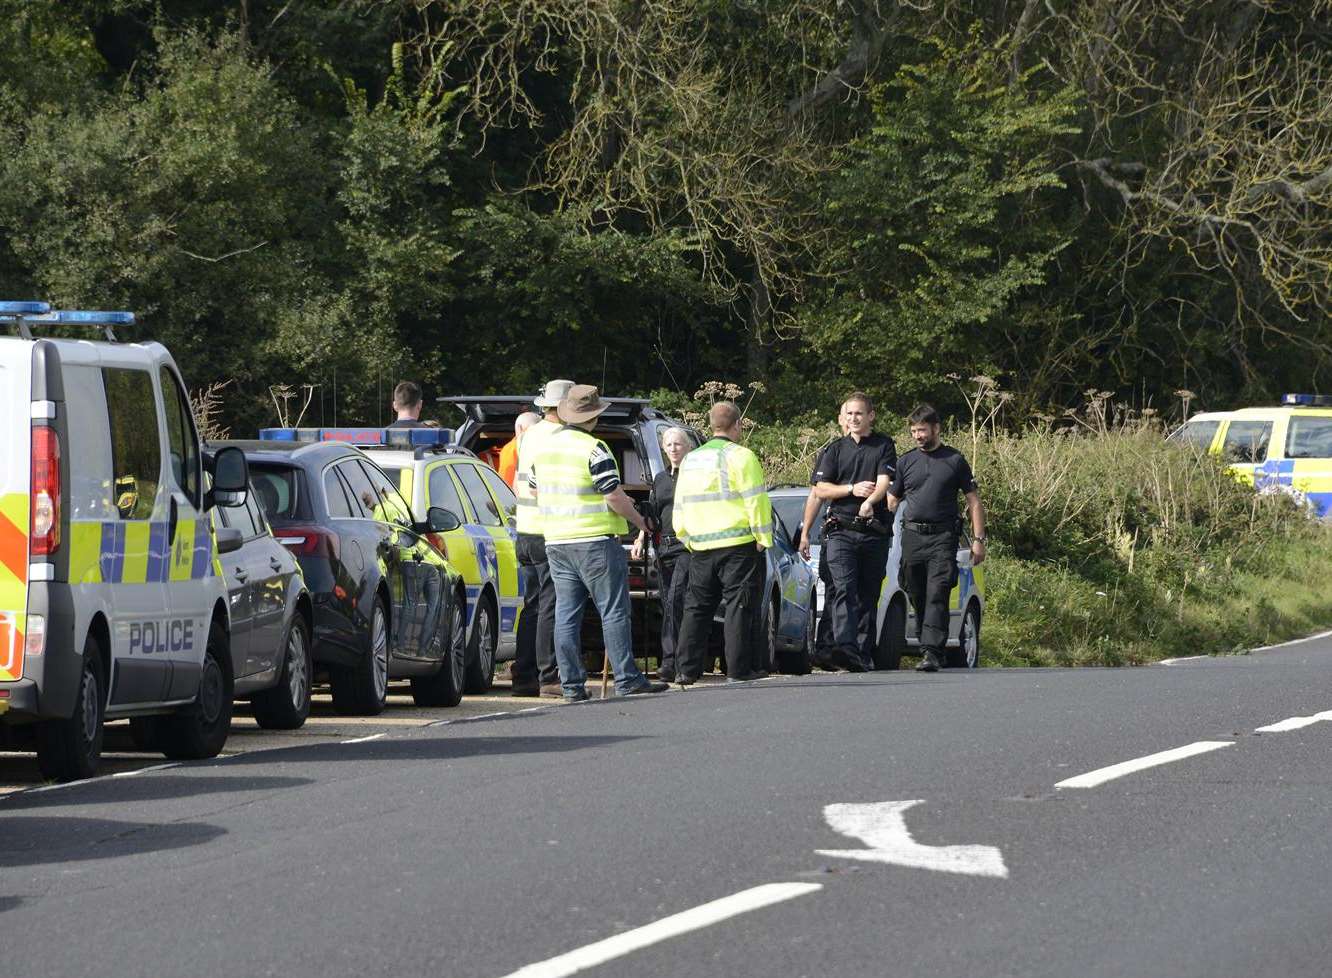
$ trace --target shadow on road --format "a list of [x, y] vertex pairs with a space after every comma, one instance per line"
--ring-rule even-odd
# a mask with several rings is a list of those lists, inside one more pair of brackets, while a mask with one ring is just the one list
[[[247, 791], [266, 791], [297, 787], [312, 783], [311, 779], [296, 777], [246, 777], [204, 776], [182, 773], [178, 769], [168, 772], [154, 773], [134, 778], [106, 777], [56, 790], [18, 793], [9, 797], [2, 808], [6, 811], [55, 807], [60, 806], [114, 803], [121, 804]], [[0, 833], [9, 820], [0, 815]], [[5, 855], [0, 851], [0, 866]]]
[[7, 868], [114, 858], [183, 848], [206, 843], [226, 833], [225, 828], [205, 823], [152, 823], [119, 821], [91, 818], [43, 816], [0, 816], [5, 843], [0, 849], [0, 868]]
[[513, 754], [561, 753], [603, 747], [643, 738], [631, 736], [528, 736], [524, 737], [446, 737], [389, 739], [351, 744], [322, 743], [250, 752], [228, 760], [225, 766], [232, 768], [253, 764], [313, 762], [430, 761]]

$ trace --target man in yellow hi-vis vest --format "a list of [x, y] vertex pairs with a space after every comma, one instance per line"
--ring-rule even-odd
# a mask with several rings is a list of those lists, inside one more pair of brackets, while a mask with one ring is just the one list
[[713, 438], [684, 457], [677, 480], [673, 518], [676, 534], [691, 553], [683, 619], [677, 646], [677, 680], [682, 684], [695, 683], [701, 674], [710, 629], [719, 601], [725, 601], [724, 631], [728, 681], [740, 681], [761, 677], [766, 667], [758, 658], [756, 641], [766, 560], [763, 551], [772, 545], [772, 510], [762, 466], [753, 452], [737, 443], [741, 433], [741, 413], [732, 402], [718, 402], [708, 412]]
[[586, 601], [590, 595], [600, 615], [607, 655], [614, 671], [617, 695], [664, 692], [666, 684], [647, 680], [637, 668], [633, 657], [627, 557], [620, 539], [631, 523], [641, 532], [647, 526], [621, 485], [618, 466], [608, 446], [590, 433], [611, 403], [600, 398], [597, 387], [576, 384], [560, 402], [557, 415], [565, 425], [544, 438], [534, 459], [529, 483], [536, 493], [540, 523], [556, 594], [555, 649], [564, 699], [570, 703], [588, 699], [581, 650], [581, 627]]
[[544, 412], [544, 417], [523, 432], [518, 448], [518, 462], [513, 486], [517, 500], [516, 533], [516, 554], [524, 576], [524, 604], [517, 631], [515, 659], [512, 668], [512, 695], [520, 697], [563, 696], [554, 651], [556, 592], [550, 572], [535, 494], [530, 481], [532, 464], [546, 438], [561, 427], [557, 412], [558, 403], [574, 385], [571, 380], [551, 380], [532, 402]]

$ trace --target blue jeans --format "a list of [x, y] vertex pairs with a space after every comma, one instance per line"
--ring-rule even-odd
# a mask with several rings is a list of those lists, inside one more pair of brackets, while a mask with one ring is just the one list
[[581, 654], [581, 628], [587, 597], [591, 597], [601, 618], [605, 645], [614, 674], [616, 692], [623, 694], [646, 683], [633, 658], [627, 555], [618, 540], [608, 538], [598, 542], [547, 545], [547, 554], [556, 592], [555, 650], [562, 686], [566, 696], [575, 696], [585, 687], [586, 677]]

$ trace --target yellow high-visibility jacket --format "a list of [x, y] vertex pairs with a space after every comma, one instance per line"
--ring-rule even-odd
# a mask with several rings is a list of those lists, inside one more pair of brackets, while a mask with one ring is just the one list
[[686, 455], [680, 467], [675, 489], [673, 523], [676, 534], [690, 551], [702, 551], [738, 545], [756, 541], [764, 547], [772, 547], [772, 509], [761, 464], [753, 452], [725, 438], [716, 437]]

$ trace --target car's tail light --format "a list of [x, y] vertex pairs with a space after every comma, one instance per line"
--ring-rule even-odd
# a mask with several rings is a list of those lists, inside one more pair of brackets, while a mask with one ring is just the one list
[[50, 556], [58, 551], [60, 544], [61, 506], [60, 449], [58, 436], [54, 428], [44, 425], [33, 426], [31, 433], [31, 479], [30, 488], [31, 530], [30, 539], [31, 553], [35, 556]]
[[296, 556], [316, 556], [336, 559], [339, 553], [338, 538], [334, 532], [325, 528], [316, 526], [285, 526], [273, 530], [275, 539], [286, 547]]
[[39, 656], [44, 654], [46, 633], [46, 621], [43, 615], [31, 614], [26, 617], [25, 648], [25, 656]]

